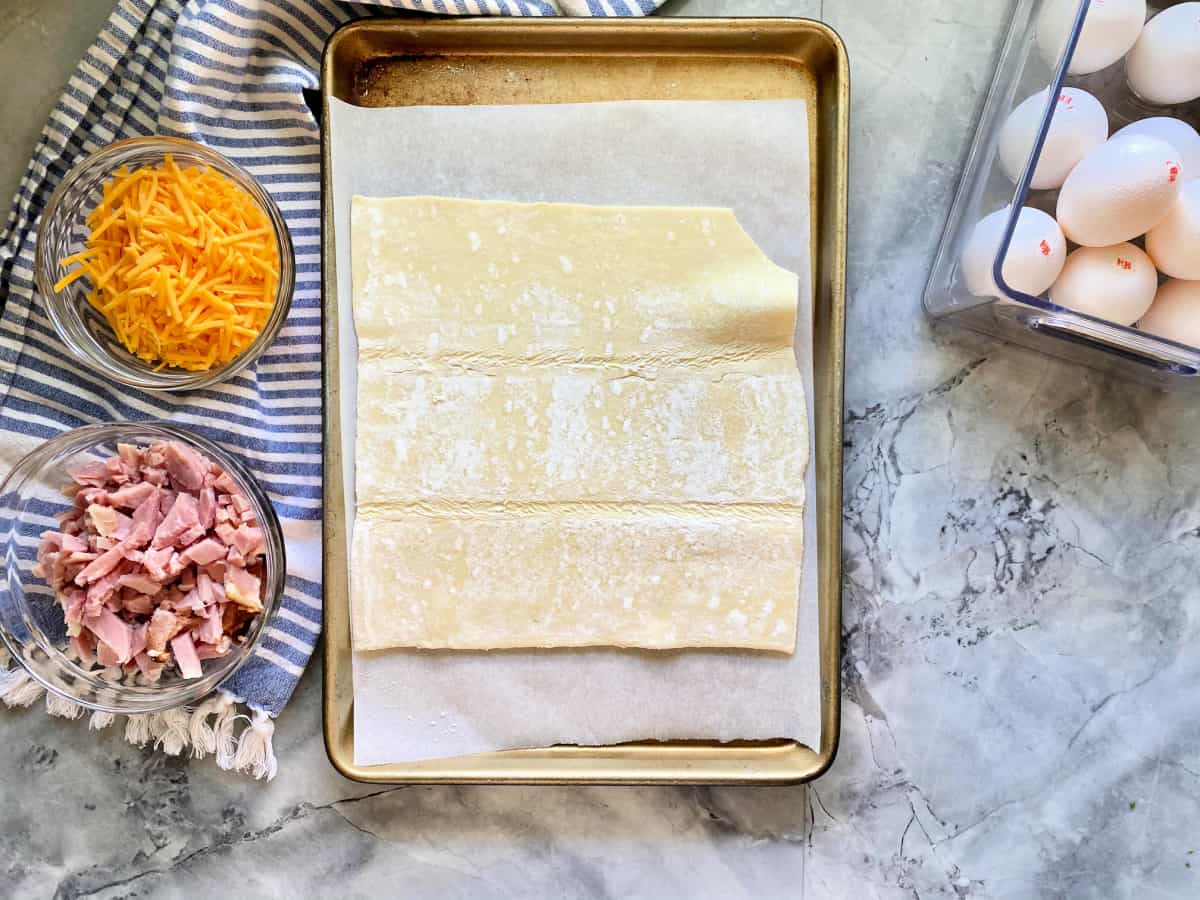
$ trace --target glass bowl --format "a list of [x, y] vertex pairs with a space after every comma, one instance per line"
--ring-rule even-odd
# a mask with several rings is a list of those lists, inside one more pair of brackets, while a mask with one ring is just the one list
[[[295, 275], [294, 251], [287, 225], [275, 202], [250, 174], [212, 149], [191, 141], [155, 136], [116, 142], [85, 158], [69, 171], [50, 197], [39, 227], [35, 256], [36, 285], [59, 338], [81, 362], [112, 381], [146, 390], [181, 391], [204, 387], [229, 378], [249, 365], [274, 341], [285, 320], [293, 295]], [[224, 175], [252, 196], [271, 221], [279, 257], [279, 279], [273, 308], [261, 333], [241, 354], [224, 365], [199, 372], [168, 366], [160, 369], [125, 350], [103, 316], [86, 301], [91, 280], [81, 277], [55, 292], [54, 285], [70, 270], [59, 261], [83, 249], [90, 230], [85, 221], [102, 197], [103, 186], [122, 165], [131, 169], [160, 164], [169, 153], [182, 168], [191, 165], [205, 166]]]
[[[89, 708], [122, 714], [149, 713], [198, 702], [238, 670], [251, 655], [280, 604], [285, 579], [286, 561], [281, 527], [266, 494], [240, 462], [215, 443], [171, 424], [155, 422], [81, 426], [47, 441], [18, 462], [0, 486], [0, 549], [3, 553], [3, 577], [0, 581], [0, 638], [15, 660], [44, 688]], [[50, 585], [32, 572], [41, 531], [58, 528], [58, 514], [71, 508], [72, 502], [62, 491], [71, 481], [68, 468], [116, 455], [118, 442], [143, 445], [157, 440], [179, 440], [212, 459], [231, 476], [251, 505], [266, 539], [262, 593], [263, 611], [251, 621], [241, 644], [235, 642], [227, 656], [202, 661], [202, 677], [186, 679], [172, 665], [164, 669], [158, 682], [148, 683], [135, 671], [111, 677], [113, 670], [86, 668], [69, 653], [63, 612]]]

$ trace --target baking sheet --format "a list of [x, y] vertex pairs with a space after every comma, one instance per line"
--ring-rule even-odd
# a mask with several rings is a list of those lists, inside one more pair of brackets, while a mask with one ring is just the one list
[[[332, 208], [337, 262], [347, 533], [352, 534], [356, 348], [352, 317], [349, 251], [349, 203], [354, 193], [377, 196], [436, 194], [480, 199], [732, 207], [749, 233], [777, 263], [799, 274], [801, 286], [797, 334], [812, 431], [810, 174], [806, 108], [803, 101], [665, 101], [517, 106], [359, 108], [330, 98]], [[809, 463], [805, 525], [805, 573], [801, 587], [797, 650], [791, 657], [731, 651], [636, 652], [600, 649], [473, 653], [394, 650], [354, 654], [355, 763], [368, 765], [562, 743], [607, 744], [640, 739], [761, 739], [786, 736], [819, 747], [820, 725], [814, 465]]]

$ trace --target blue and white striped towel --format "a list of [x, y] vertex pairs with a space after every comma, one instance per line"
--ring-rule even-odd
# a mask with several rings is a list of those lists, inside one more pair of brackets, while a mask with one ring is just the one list
[[[343, 22], [387, 6], [437, 13], [535, 15], [643, 15], [663, 0], [385, 0], [369, 5], [318, 0], [122, 0], [77, 68], [43, 132], [8, 219], [0, 253], [0, 459], [10, 465], [33, 445], [66, 429], [92, 422], [166, 417], [237, 450], [270, 495], [283, 524], [288, 546], [289, 573], [282, 608], [253, 657], [217, 695], [197, 708], [129, 718], [125, 736], [137, 743], [153, 742], [167, 753], [215, 754], [218, 764], [273, 776], [272, 720], [286, 705], [312, 653], [321, 627], [320, 540], [321, 500], [320, 240], [319, 131], [301, 92], [319, 87], [319, 62], [325, 38]], [[115, 386], [82, 371], [66, 358], [32, 284], [35, 235], [40, 213], [58, 181], [77, 160], [115, 140], [152, 134], [179, 136], [203, 142], [245, 167], [270, 191], [287, 218], [296, 250], [296, 289], [288, 320], [278, 339], [256, 365], [224, 383], [185, 395], [158, 395]], [[42, 689], [16, 668], [6, 673], [0, 658], [0, 697], [11, 706], [28, 706], [42, 698]], [[75, 719], [84, 710], [52, 695], [45, 699], [48, 711]], [[95, 712], [92, 727], [109, 725], [113, 717]], [[250, 721], [236, 738], [236, 722]], [[239, 717], [238, 702], [253, 712]]]

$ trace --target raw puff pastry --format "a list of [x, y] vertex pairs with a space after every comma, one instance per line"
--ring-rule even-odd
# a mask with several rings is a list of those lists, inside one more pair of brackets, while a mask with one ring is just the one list
[[766, 259], [729, 210], [501, 203], [422, 197], [388, 199], [354, 198], [352, 208], [353, 305], [359, 352], [355, 473], [357, 500], [351, 564], [352, 639], [357, 650], [403, 647], [479, 649], [604, 645], [651, 648], [732, 647], [793, 651], [803, 544], [804, 481], [809, 451], [805, 399], [792, 348], [798, 279]]

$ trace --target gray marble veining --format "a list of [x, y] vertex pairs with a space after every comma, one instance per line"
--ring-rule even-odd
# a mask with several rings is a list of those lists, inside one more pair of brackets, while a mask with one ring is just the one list
[[[275, 733], [282, 773], [269, 785], [131, 748], [117, 736], [30, 712], [0, 712], [0, 895], [80, 897], [292, 896], [778, 898], [1186, 898], [1200, 896], [1200, 656], [1188, 652], [1200, 627], [1198, 591], [1200, 407], [1189, 397], [1160, 395], [965, 334], [931, 331], [918, 300], [1007, 13], [1007, 0], [823, 0], [690, 0], [668, 4], [670, 14], [818, 14], [839, 29], [851, 51], [854, 86], [845, 502], [845, 700], [841, 752], [832, 771], [807, 789], [700, 789], [374, 788], [345, 782], [328, 766], [321, 741], [319, 667], [311, 669]], [[18, 46], [0, 64], [10, 75], [23, 64]]]

